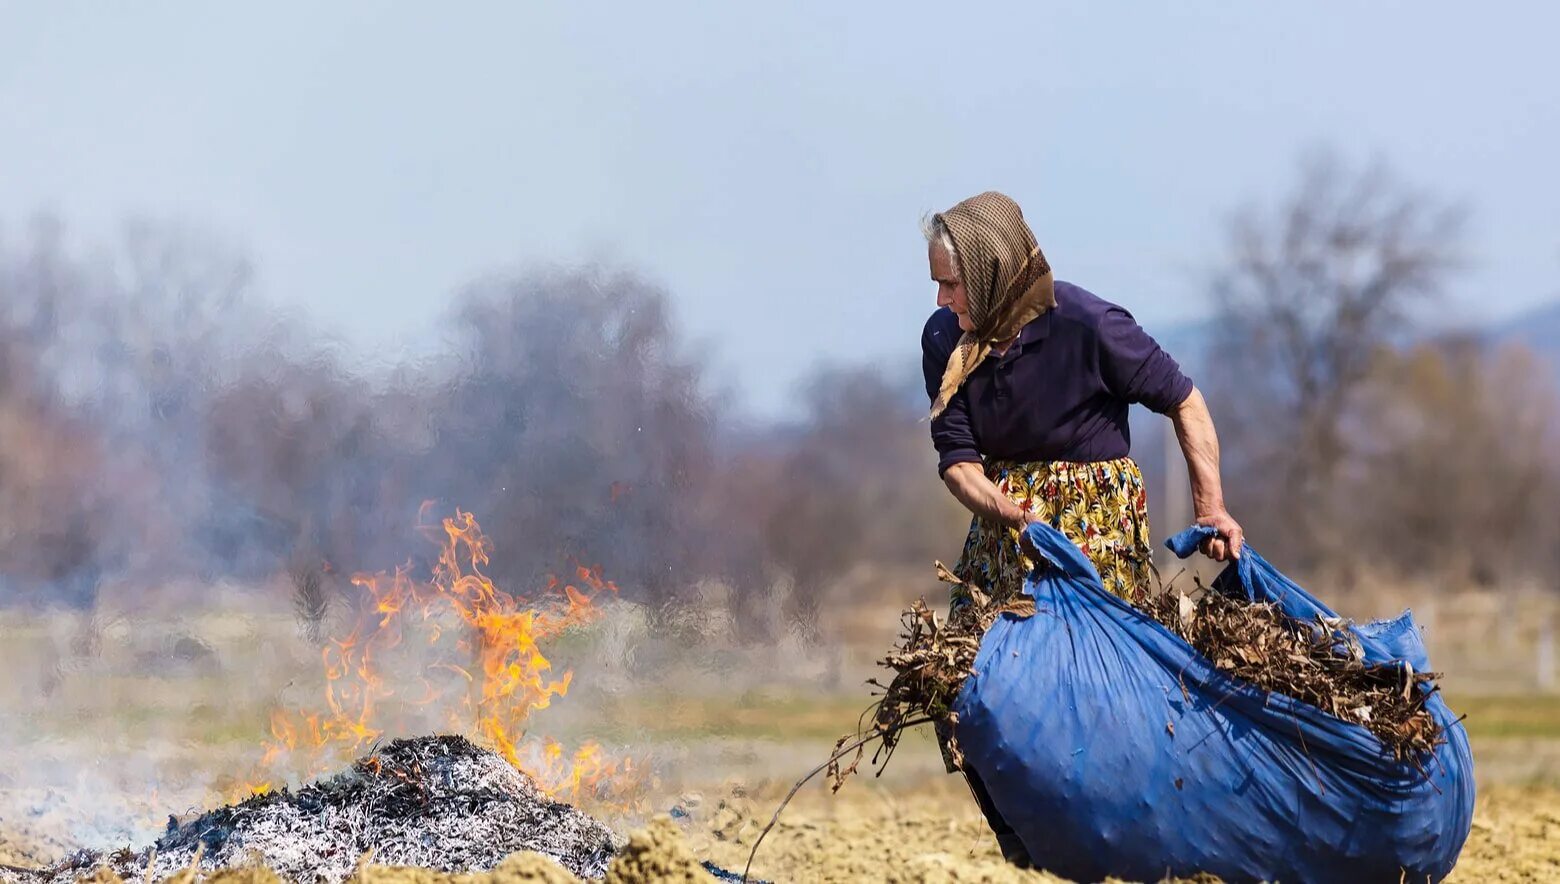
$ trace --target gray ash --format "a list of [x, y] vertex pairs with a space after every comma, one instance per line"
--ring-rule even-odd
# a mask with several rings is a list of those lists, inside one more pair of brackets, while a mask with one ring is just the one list
[[347, 771], [297, 789], [266, 793], [182, 822], [170, 817], [168, 829], [153, 845], [139, 850], [123, 849], [109, 853], [82, 851], [49, 868], [26, 874], [0, 872], [0, 878], [29, 882], [65, 882], [105, 865], [128, 880], [143, 880], [151, 863], [153, 881], [190, 866], [199, 850], [202, 870], [258, 862], [293, 881], [343, 882], [369, 850], [374, 864], [414, 866], [449, 872], [489, 870], [514, 851], [532, 851], [548, 856], [579, 877], [601, 878], [622, 841], [606, 826], [568, 804], [552, 800], [500, 756], [456, 735], [396, 740], [354, 763]]

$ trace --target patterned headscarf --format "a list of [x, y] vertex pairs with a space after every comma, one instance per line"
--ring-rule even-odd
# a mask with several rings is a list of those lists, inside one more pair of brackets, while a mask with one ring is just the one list
[[949, 359], [930, 417], [937, 418], [965, 381], [996, 345], [1013, 339], [1025, 325], [1056, 306], [1052, 271], [1018, 206], [1011, 198], [991, 190], [965, 200], [933, 218], [947, 229], [955, 250], [954, 259], [968, 294], [969, 316], [976, 330], [964, 333]]

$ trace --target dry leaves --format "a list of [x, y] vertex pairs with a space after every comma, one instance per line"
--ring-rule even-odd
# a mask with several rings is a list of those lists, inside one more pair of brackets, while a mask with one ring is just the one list
[[1267, 691], [1299, 699], [1344, 720], [1360, 724], [1377, 736], [1400, 761], [1415, 761], [1441, 742], [1442, 729], [1424, 706], [1437, 687], [1432, 684], [1438, 674], [1417, 672], [1405, 661], [1384, 665], [1366, 663], [1358, 638], [1348, 629], [1349, 621], [1333, 618], [1304, 621], [1289, 617], [1275, 605], [1233, 598], [1200, 586], [1192, 596], [1171, 588], [1149, 599], [1144, 610], [1215, 663], [1216, 668]]

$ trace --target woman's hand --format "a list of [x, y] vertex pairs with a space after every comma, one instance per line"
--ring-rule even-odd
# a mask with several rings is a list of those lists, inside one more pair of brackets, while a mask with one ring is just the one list
[[977, 463], [957, 463], [950, 466], [944, 473], [943, 479], [950, 492], [976, 516], [995, 524], [1016, 528], [1025, 527], [1028, 523], [1025, 511], [998, 488], [985, 474], [983, 466]]
[[1032, 541], [1026, 529], [1032, 524], [1046, 521], [1040, 515], [1020, 508], [1015, 518], [1009, 521], [1010, 526], [1019, 532], [1019, 542], [1021, 551], [1032, 559], [1038, 562], [1040, 553]]
[[1222, 562], [1240, 558], [1243, 542], [1243, 529], [1225, 510], [1221, 509], [1199, 516], [1196, 520], [1197, 525], [1213, 528], [1218, 534], [1202, 541], [1199, 548], [1203, 554], [1216, 561]]
[[1009, 520], [1009, 526], [1021, 532], [1023, 531], [1031, 524], [1044, 521], [1043, 517], [1036, 513], [1017, 508], [1017, 512]]

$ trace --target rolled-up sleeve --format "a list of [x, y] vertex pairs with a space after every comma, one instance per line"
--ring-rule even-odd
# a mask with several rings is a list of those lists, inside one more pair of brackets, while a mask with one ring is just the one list
[[1113, 394], [1130, 403], [1141, 404], [1158, 413], [1167, 413], [1182, 403], [1192, 391], [1193, 383], [1182, 371], [1178, 363], [1148, 335], [1125, 308], [1111, 307], [1104, 315], [1099, 328], [1099, 361], [1101, 374], [1107, 387]]
[[[980, 463], [981, 459], [971, 427], [967, 393], [961, 389], [950, 401], [945, 410], [930, 422], [932, 441], [939, 456], [938, 467], [939, 477], [955, 464], [969, 462]], [[945, 324], [938, 322], [939, 314], [934, 314], [923, 331], [923, 373], [929, 402], [935, 402], [946, 366], [956, 340], [948, 340], [950, 333]]]

